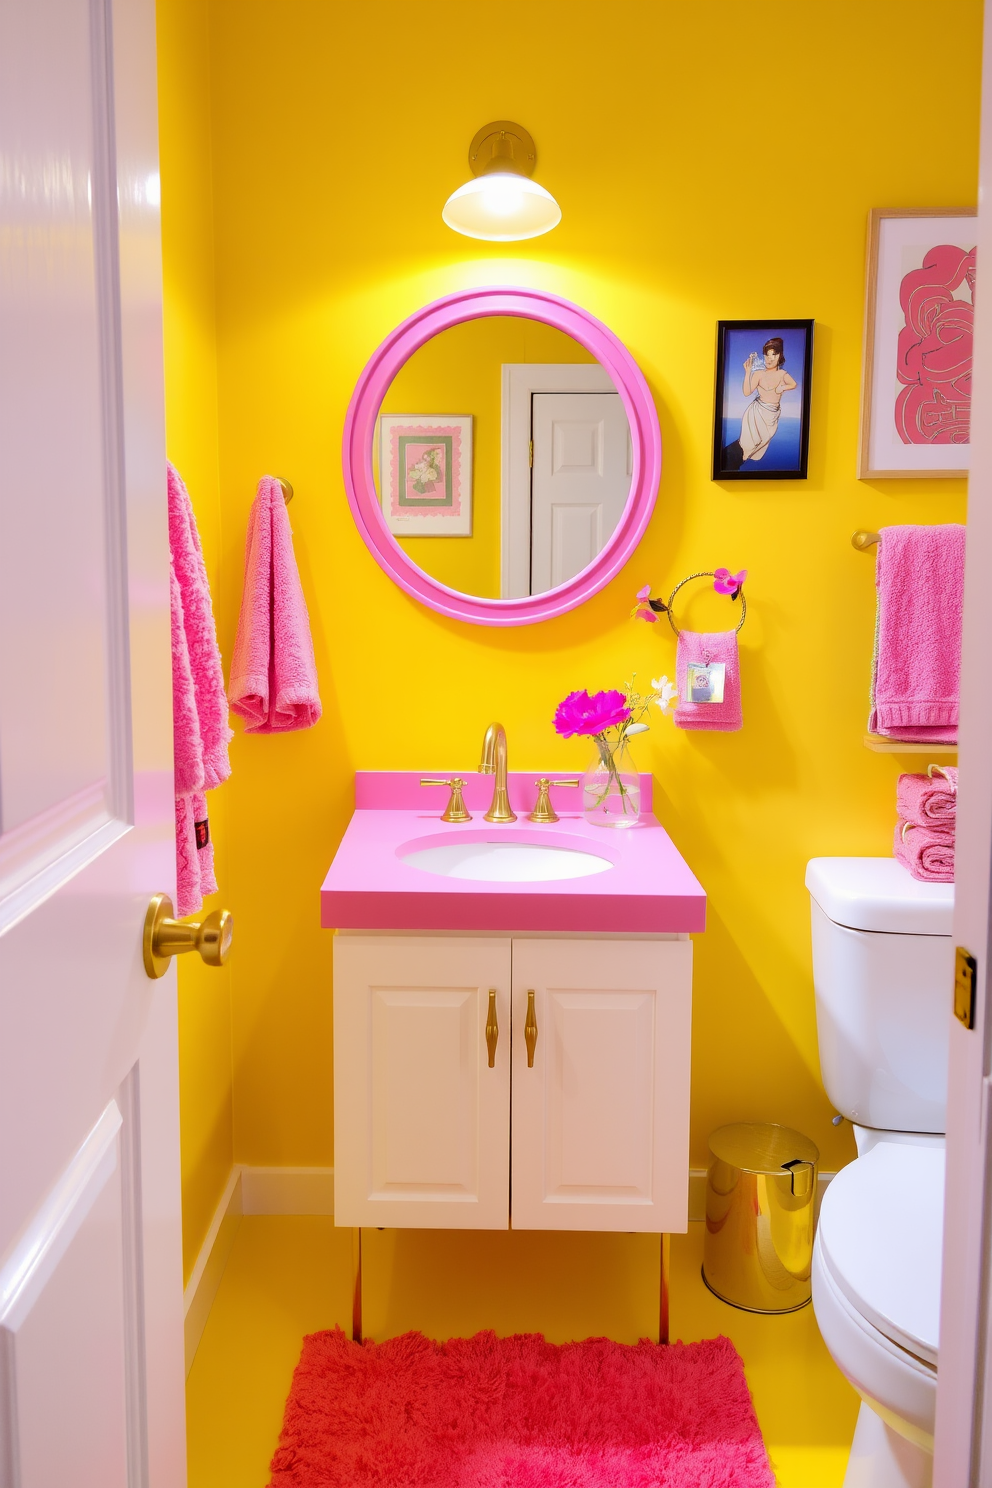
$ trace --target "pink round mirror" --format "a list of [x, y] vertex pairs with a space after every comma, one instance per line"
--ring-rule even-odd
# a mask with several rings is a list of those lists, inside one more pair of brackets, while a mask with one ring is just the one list
[[442, 614], [477, 624], [507, 626], [531, 623], [564, 614], [604, 587], [630, 557], [647, 526], [656, 500], [661, 468], [661, 439], [656, 410], [644, 377], [622, 342], [602, 323], [573, 303], [538, 290], [495, 288], [455, 293], [424, 307], [398, 326], [374, 353], [358, 380], [344, 424], [343, 467], [348, 499], [359, 530], [380, 567], [406, 592]]

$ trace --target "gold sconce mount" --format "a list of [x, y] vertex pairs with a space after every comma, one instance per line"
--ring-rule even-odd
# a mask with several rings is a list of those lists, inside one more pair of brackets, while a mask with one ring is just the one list
[[511, 121], [501, 120], [484, 125], [474, 136], [469, 147], [469, 163], [473, 174], [477, 177], [493, 173], [512, 174], [531, 177], [536, 167], [536, 146], [533, 138], [525, 128]]

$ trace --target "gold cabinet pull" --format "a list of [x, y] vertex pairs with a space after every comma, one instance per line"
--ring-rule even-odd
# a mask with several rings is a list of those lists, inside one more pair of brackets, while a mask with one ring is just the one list
[[538, 1027], [535, 1009], [535, 989], [528, 989], [528, 996], [527, 1011], [524, 1029], [524, 1034], [527, 1051], [527, 1062], [528, 1068], [532, 1068], [534, 1064], [534, 1058], [538, 1036]]
[[228, 910], [216, 910], [199, 921], [184, 923], [175, 919], [172, 901], [166, 894], [156, 894], [150, 901], [144, 922], [142, 947], [144, 967], [148, 976], [154, 980], [163, 976], [173, 956], [197, 950], [207, 965], [218, 967], [226, 962], [231, 946], [233, 931], [233, 917]]
[[497, 994], [495, 989], [490, 989], [489, 994], [488, 1012], [485, 1030], [488, 1055], [488, 1068], [494, 1068], [499, 1033], [496, 1002]]

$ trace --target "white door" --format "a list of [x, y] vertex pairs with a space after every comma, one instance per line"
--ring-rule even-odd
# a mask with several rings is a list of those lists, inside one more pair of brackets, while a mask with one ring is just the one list
[[626, 503], [630, 487], [632, 454], [626, 413], [618, 393], [534, 393], [532, 403], [533, 468], [532, 473], [531, 594], [541, 593], [568, 581], [593, 561], [616, 528]]
[[510, 944], [506, 939], [338, 935], [334, 943], [335, 1220], [339, 1225], [456, 1228], [507, 1228], [509, 1208]]
[[688, 1129], [691, 989], [691, 944], [687, 941], [658, 942], [628, 941], [515, 940], [513, 944], [512, 1219], [514, 1229], [546, 1229], [677, 1232], [687, 1229]]
[[151, 894], [174, 891], [170, 634], [163, 409], [154, 10], [150, 0], [5, 0], [0, 9], [0, 895], [0, 1483], [5, 1488], [178, 1488], [185, 1480], [175, 972], [151, 982], [142, 966], [142, 924]]

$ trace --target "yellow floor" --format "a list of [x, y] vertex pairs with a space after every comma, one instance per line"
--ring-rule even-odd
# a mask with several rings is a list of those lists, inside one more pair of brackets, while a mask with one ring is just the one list
[[[284, 1403], [304, 1333], [350, 1322], [351, 1230], [336, 1230], [330, 1217], [252, 1216], [243, 1219], [188, 1380], [189, 1488], [266, 1488], [268, 1463], [277, 1440]], [[840, 1488], [859, 1402], [826, 1353], [811, 1309], [780, 1317], [762, 1317], [733, 1309], [712, 1295], [701, 1282], [702, 1225], [693, 1223], [687, 1235], [672, 1237], [671, 1332], [685, 1342], [722, 1333], [732, 1338], [742, 1356], [761, 1425], [781, 1488]], [[561, 1331], [559, 1300], [565, 1289], [574, 1297], [582, 1292], [577, 1237], [542, 1236], [479, 1241], [489, 1262], [495, 1256], [514, 1292], [522, 1285], [524, 1268], [534, 1293], [552, 1297], [550, 1308], [538, 1323], [550, 1338]], [[390, 1264], [391, 1288], [372, 1288], [374, 1318], [366, 1301], [367, 1330], [416, 1325], [415, 1309], [396, 1300], [408, 1295], [427, 1236], [397, 1265], [395, 1232], [365, 1232], [366, 1266]], [[635, 1282], [653, 1266], [650, 1237], [595, 1237], [606, 1265], [620, 1239], [630, 1246], [631, 1298], [644, 1292]], [[443, 1305], [447, 1268], [442, 1254], [435, 1253], [433, 1308]], [[625, 1304], [621, 1295], [618, 1336], [640, 1321], [641, 1302]], [[593, 1304], [581, 1320], [590, 1333], [603, 1326]], [[536, 1326], [529, 1313], [506, 1328]], [[527, 1267], [512, 1271], [513, 1255], [526, 1255]], [[447, 1232], [429, 1232], [436, 1245]]]

